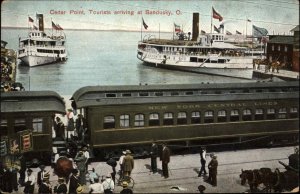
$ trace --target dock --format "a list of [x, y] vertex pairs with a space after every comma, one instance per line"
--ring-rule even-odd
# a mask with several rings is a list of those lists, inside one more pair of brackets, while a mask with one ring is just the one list
[[277, 72], [276, 68], [274, 71], [270, 70], [271, 71], [266, 71], [264, 64], [263, 66], [262, 64], [258, 70], [258, 68], [254, 70], [253, 71], [253, 78], [263, 79], [267, 79], [276, 77], [286, 81], [294, 81], [299, 80], [299, 72], [292, 71], [281, 69]]

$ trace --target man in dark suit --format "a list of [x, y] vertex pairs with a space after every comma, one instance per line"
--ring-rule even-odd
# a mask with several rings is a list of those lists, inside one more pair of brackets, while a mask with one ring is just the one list
[[162, 163], [162, 167], [163, 175], [166, 179], [167, 178], [169, 177], [168, 167], [168, 163], [170, 162], [170, 149], [165, 145], [167, 144], [163, 144], [162, 155], [161, 159]]
[[52, 189], [49, 181], [50, 177], [50, 176], [49, 172], [48, 172], [44, 174], [42, 182], [39, 186], [38, 193], [43, 194], [50, 194], [52, 193]]
[[69, 190], [69, 194], [76, 194], [77, 192], [76, 190], [79, 185], [78, 172], [77, 168], [76, 170], [75, 168], [72, 172], [72, 174], [70, 178]]
[[209, 174], [208, 183], [209, 181], [212, 185], [213, 186], [217, 186], [217, 169], [218, 165], [217, 156], [213, 154], [211, 154], [211, 158], [212, 158], [209, 164], [208, 165], [209, 170]]
[[158, 147], [156, 143], [154, 141], [152, 144], [150, 153], [151, 157], [151, 169], [153, 173], [156, 173], [157, 171], [157, 161], [158, 151]]
[[39, 187], [40, 187], [43, 181], [44, 176], [46, 172], [45, 167], [45, 165], [40, 165], [40, 170], [37, 175], [37, 183]]
[[84, 135], [86, 128], [86, 121], [82, 114], [78, 114], [78, 116], [75, 122], [76, 122], [76, 129], [78, 133], [78, 139], [83, 142], [84, 140]]
[[64, 181], [64, 178], [63, 177], [59, 177], [58, 180], [58, 185], [54, 188], [54, 192], [60, 194], [66, 194], [67, 192], [67, 186]]

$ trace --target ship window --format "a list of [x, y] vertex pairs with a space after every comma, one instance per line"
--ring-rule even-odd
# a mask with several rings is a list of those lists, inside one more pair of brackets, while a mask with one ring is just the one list
[[149, 116], [149, 126], [156, 126], [160, 125], [159, 122], [159, 114], [157, 113], [151, 113]]
[[290, 118], [298, 118], [298, 111], [297, 107], [294, 107], [290, 108]]
[[209, 110], [210, 111], [205, 111], [204, 116], [204, 123], [213, 123], [213, 118], [214, 120], [213, 115], [213, 111]]
[[110, 98], [111, 97], [116, 97], [116, 93], [106, 93], [106, 97]]
[[173, 125], [173, 113], [169, 113], [171, 112], [167, 113], [164, 113], [164, 117], [163, 124], [166, 125]]
[[260, 93], [264, 91], [262, 89], [258, 89], [257, 88], [256, 92]]
[[218, 111], [218, 119], [217, 117], [218, 122], [226, 122], [226, 111], [225, 110], [222, 110]]
[[242, 118], [244, 121], [248, 121], [252, 120], [251, 117], [251, 110], [249, 109], [245, 109], [244, 111], [243, 109], [243, 114]]
[[8, 129], [7, 120], [5, 119], [1, 119], [0, 131], [0, 135], [1, 137], [9, 135], [8, 134]]
[[176, 92], [171, 92], [171, 96], [178, 96], [179, 94], [179, 92], [174, 91]]
[[26, 130], [26, 126], [25, 119], [16, 119], [14, 123], [15, 134], [16, 133], [20, 131]]
[[163, 96], [163, 92], [155, 92], [155, 96]]
[[245, 89], [244, 88], [243, 93], [250, 93], [250, 90], [249, 89]]
[[230, 121], [234, 122], [239, 120], [239, 110], [235, 109], [236, 110], [231, 110], [230, 115]]
[[264, 114], [263, 109], [256, 109], [255, 114], [255, 120], [263, 120], [264, 116]]
[[275, 109], [274, 108], [271, 108], [267, 109], [267, 119], [275, 119]]
[[149, 96], [149, 93], [147, 92], [141, 92], [140, 91], [139, 96], [144, 97], [145, 96]]
[[187, 122], [187, 116], [186, 112], [179, 112], [178, 115], [177, 120], [177, 124], [180, 124], [178, 125], [182, 124], [186, 124]]
[[184, 93], [186, 94], [184, 95], [193, 95], [193, 91], [188, 91]]
[[133, 95], [130, 93], [122, 93], [122, 97], [131, 97]]
[[104, 120], [103, 124], [104, 122], [103, 128], [106, 129], [115, 128], [115, 117], [113, 116], [106, 116], [105, 115]]
[[278, 112], [278, 118], [281, 119], [285, 119], [286, 117], [286, 112], [287, 114], [286, 108], [280, 108]]
[[129, 115], [125, 114], [124, 115], [120, 115], [120, 126], [121, 128], [125, 128], [129, 127], [130, 122], [129, 121]]
[[194, 111], [193, 113], [192, 111], [191, 118], [191, 123], [194, 124], [200, 123], [200, 112], [196, 111]]
[[135, 117], [134, 126], [141, 127], [139, 126], [144, 126], [144, 115], [142, 114], [136, 114]]
[[41, 118], [33, 118], [32, 124], [33, 126], [33, 132], [35, 132], [42, 133], [43, 131], [43, 119]]

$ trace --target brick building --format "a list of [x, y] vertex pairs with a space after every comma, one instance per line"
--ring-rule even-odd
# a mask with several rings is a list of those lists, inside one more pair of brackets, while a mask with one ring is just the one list
[[299, 51], [299, 40], [300, 42], [299, 35], [299, 25], [297, 26], [290, 31], [294, 33], [294, 38], [293, 55], [293, 62], [292, 67], [293, 71], [298, 71], [299, 73], [299, 60], [300, 56]]

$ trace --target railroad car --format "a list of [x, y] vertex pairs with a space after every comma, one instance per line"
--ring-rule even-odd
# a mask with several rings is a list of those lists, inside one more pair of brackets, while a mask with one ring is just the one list
[[298, 142], [299, 128], [299, 82], [250, 82], [248, 83], [213, 83], [166, 85], [137, 85], [115, 86], [89, 86], [78, 89], [72, 96], [73, 103], [87, 120], [88, 134], [88, 140], [92, 148], [105, 156], [110, 155], [116, 156], [125, 148], [130, 148], [137, 154], [147, 153], [147, 147], [152, 141], [165, 142], [173, 146], [188, 146], [218, 143], [239, 143], [248, 142], [261, 139], [263, 143], [278, 142], [284, 140], [290, 142]]
[[[5, 154], [5, 150], [1, 149], [3, 157], [7, 154], [18, 155], [22, 154], [27, 162], [35, 158], [41, 160], [46, 164], [50, 161], [52, 152], [52, 133], [54, 114], [65, 114], [65, 103], [62, 97], [54, 91], [19, 91], [17, 92], [9, 92], [1, 93], [1, 128], [0, 132], [1, 138], [4, 147], [8, 153]], [[11, 142], [14, 142], [16, 148], [12, 154]], [[8, 141], [6, 146], [4, 140]]]

